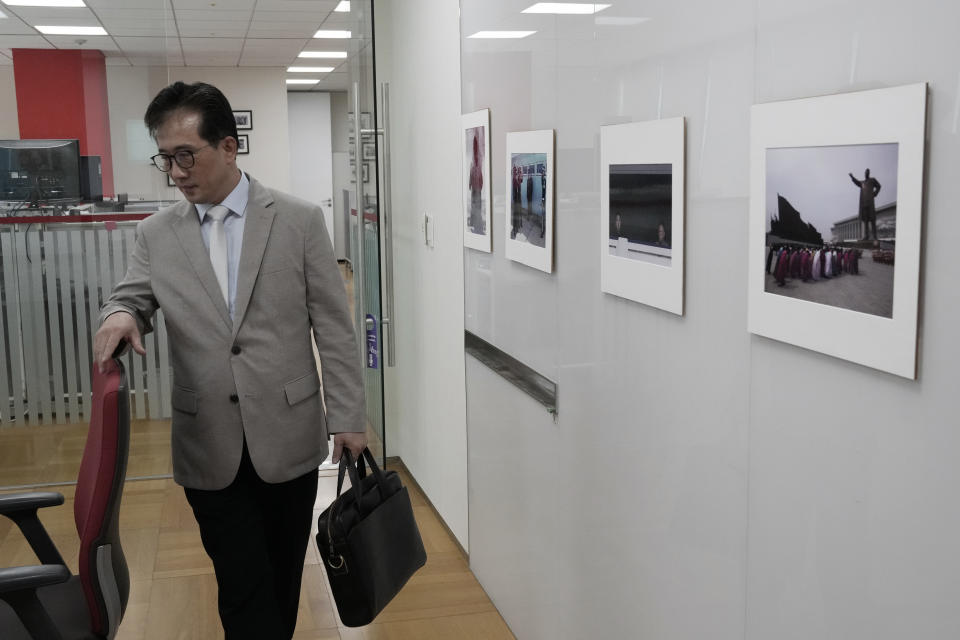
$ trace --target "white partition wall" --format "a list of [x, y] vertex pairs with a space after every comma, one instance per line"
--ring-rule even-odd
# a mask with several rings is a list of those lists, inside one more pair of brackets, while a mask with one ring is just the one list
[[[521, 15], [531, 1], [461, 0], [461, 111], [490, 108], [492, 176], [502, 176], [506, 132], [556, 129], [556, 261], [551, 275], [506, 259], [502, 229], [494, 229], [493, 254], [464, 251], [465, 327], [558, 383], [557, 418], [468, 355], [466, 362], [471, 566], [518, 638], [783, 639], [939, 639], [960, 637], [960, 500], [960, 421], [955, 415], [960, 316], [955, 257], [960, 221], [953, 204], [960, 149], [959, 5], [934, 1], [856, 0], [615, 3], [594, 16]], [[918, 379], [913, 381], [747, 333], [750, 107], [758, 103], [917, 83], [929, 82], [919, 321]], [[683, 116], [686, 120], [685, 313], [682, 317], [600, 292], [600, 126]], [[537, 32], [521, 40], [470, 39], [480, 30], [519, 29]], [[494, 221], [501, 222], [505, 206], [504, 179], [493, 180]]]
[[[377, 82], [389, 82], [394, 262], [396, 365], [385, 369], [386, 446], [388, 455], [401, 457], [463, 548], [468, 547], [467, 495], [467, 438], [465, 420], [463, 328], [463, 263], [460, 179], [460, 127], [458, 10], [456, 4], [443, 0], [407, 0], [403, 2], [375, 1]], [[429, 217], [430, 243], [426, 242], [423, 228], [425, 217]]]

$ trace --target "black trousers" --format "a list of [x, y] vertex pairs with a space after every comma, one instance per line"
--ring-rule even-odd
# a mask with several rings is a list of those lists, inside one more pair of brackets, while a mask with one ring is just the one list
[[185, 493], [199, 526], [203, 545], [214, 566], [218, 585], [218, 609], [227, 640], [283, 640], [292, 638], [296, 624], [302, 574], [317, 489], [318, 474], [315, 470], [285, 483], [269, 484], [258, 477], [244, 443], [242, 459], [236, 478], [227, 488], [214, 491], [185, 488]]

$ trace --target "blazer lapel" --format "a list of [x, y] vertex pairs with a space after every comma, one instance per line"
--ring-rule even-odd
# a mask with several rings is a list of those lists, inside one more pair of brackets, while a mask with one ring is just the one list
[[248, 175], [250, 182], [249, 195], [244, 225], [242, 247], [238, 269], [237, 284], [235, 299], [235, 319], [233, 325], [233, 333], [235, 337], [245, 315], [260, 267], [276, 211], [272, 206], [274, 201], [269, 191]]
[[203, 242], [200, 230], [200, 225], [197, 210], [193, 205], [185, 204], [179, 213], [179, 217], [173, 224], [174, 231], [188, 259], [197, 275], [199, 280], [211, 299], [221, 318], [230, 329], [232, 323], [227, 306], [224, 300], [211, 263], [208, 252]]

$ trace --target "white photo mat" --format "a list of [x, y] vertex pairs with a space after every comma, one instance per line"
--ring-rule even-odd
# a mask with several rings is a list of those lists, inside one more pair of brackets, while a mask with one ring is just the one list
[[[554, 129], [506, 133], [506, 160], [505, 164], [506, 190], [504, 223], [505, 253], [507, 258], [551, 274], [553, 269], [554, 223], [554, 166], [555, 138]], [[544, 158], [546, 181], [543, 215], [541, 222], [543, 237], [536, 240], [543, 243], [543, 247], [512, 237], [513, 219], [512, 195], [513, 191], [513, 154], [542, 154]]]
[[[683, 316], [684, 300], [685, 122], [683, 117], [666, 119], [601, 127], [601, 220], [600, 241], [601, 263], [601, 291], [659, 308]], [[612, 254], [611, 240], [610, 185], [611, 167], [623, 165], [670, 165], [672, 181], [671, 197], [669, 258], [662, 264]]]
[[[915, 380], [925, 122], [927, 91], [925, 82], [914, 85], [756, 105], [751, 110], [751, 186], [749, 234], [748, 327], [751, 332]], [[766, 221], [766, 149], [897, 143], [899, 147], [897, 166], [896, 265], [893, 277], [893, 312], [890, 318], [804, 301], [765, 291]]]
[[[490, 112], [488, 108], [462, 115], [461, 140], [464, 246], [489, 253], [492, 251], [492, 194], [490, 140], [491, 136], [490, 125]], [[471, 227], [470, 221], [472, 193], [470, 187], [472, 158], [472, 150], [467, 148], [468, 141], [472, 139], [470, 131], [478, 127], [483, 127], [482, 154], [481, 162], [482, 174], [482, 214], [485, 222], [483, 233], [476, 233]]]

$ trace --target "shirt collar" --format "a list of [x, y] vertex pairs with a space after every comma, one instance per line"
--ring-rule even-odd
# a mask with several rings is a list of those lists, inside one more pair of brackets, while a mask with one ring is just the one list
[[[245, 173], [241, 172], [241, 176], [240, 180], [236, 186], [220, 204], [227, 207], [236, 215], [242, 217], [245, 213], [249, 197], [249, 180]], [[203, 223], [206, 212], [216, 203], [204, 203], [195, 205], [197, 210], [198, 216], [201, 224]]]

